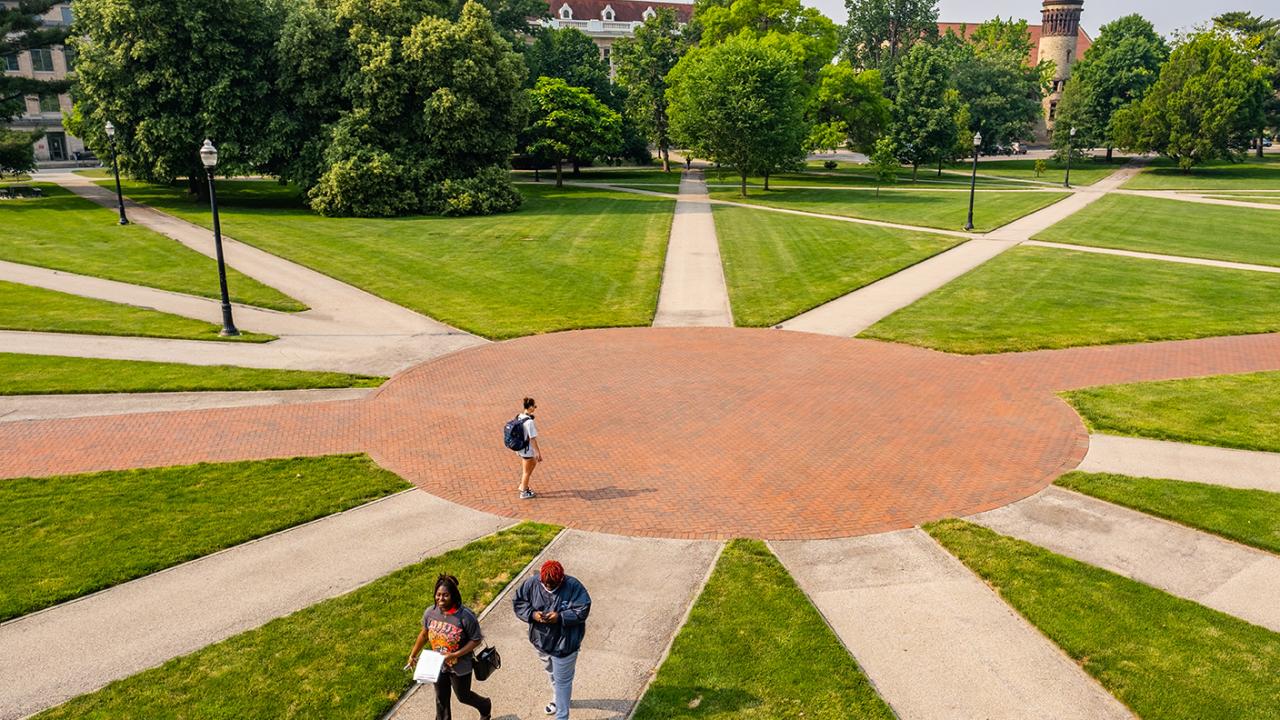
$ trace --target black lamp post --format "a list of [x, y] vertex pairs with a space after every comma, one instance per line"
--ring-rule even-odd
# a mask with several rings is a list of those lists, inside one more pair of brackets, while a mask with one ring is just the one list
[[976, 175], [978, 167], [978, 160], [982, 139], [980, 132], [975, 132], [973, 139], [973, 145], [974, 149], [973, 158], [973, 167], [971, 181], [971, 189], [968, 218], [965, 228], [966, 232], [974, 230], [974, 202], [976, 191]]
[[105, 125], [105, 131], [110, 141], [112, 156], [113, 173], [114, 175], [117, 194], [120, 225], [128, 225], [129, 221], [126, 216], [118, 168], [117, 155], [117, 151], [115, 139], [116, 129], [112, 122], [108, 121]]
[[236, 336], [240, 334], [234, 325], [228, 293], [216, 192], [214, 174], [218, 158], [218, 152], [210, 140], [206, 139], [199, 152], [202, 163], [206, 169], [209, 185], [210, 199], [213, 218], [215, 246], [220, 286], [223, 327], [219, 335], [226, 336]]
[[1072, 127], [1069, 132], [1069, 136], [1067, 157], [1066, 174], [1064, 186], [1067, 188], [1071, 188], [1070, 181], [1071, 162], [1073, 151], [1074, 138], [1077, 132], [1077, 127]]

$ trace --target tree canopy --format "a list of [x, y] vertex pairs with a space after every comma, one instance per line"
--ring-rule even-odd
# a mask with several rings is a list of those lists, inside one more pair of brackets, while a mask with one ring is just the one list
[[1263, 145], [1260, 141], [1268, 128], [1280, 134], [1280, 19], [1263, 17], [1246, 12], [1231, 12], [1214, 18], [1216, 26], [1236, 35], [1244, 48], [1256, 64], [1264, 68], [1273, 91], [1271, 96], [1264, 101], [1262, 123], [1258, 130], [1257, 156], [1263, 157]]
[[670, 171], [669, 150], [671, 142], [666, 91], [668, 86], [667, 76], [687, 47], [674, 11], [664, 7], [638, 27], [633, 38], [621, 38], [613, 44], [613, 53], [617, 82], [626, 92], [626, 111], [632, 122], [658, 150], [662, 160], [664, 171]]
[[901, 160], [913, 166], [913, 173], [920, 165], [942, 160], [951, 157], [961, 131], [956, 122], [960, 102], [959, 93], [950, 87], [950, 69], [941, 51], [929, 45], [921, 44], [914, 47], [899, 64], [897, 93], [893, 105], [893, 139]]
[[881, 70], [890, 84], [894, 84], [894, 75], [897, 63], [916, 43], [933, 41], [937, 38], [938, 0], [844, 0], [848, 18], [844, 34], [843, 57], [856, 67]]
[[1042, 99], [1053, 70], [1052, 63], [1043, 62], [1036, 66], [1026, 66], [1026, 51], [1030, 41], [1026, 22], [996, 18], [979, 26], [968, 41], [950, 32], [939, 44], [938, 50], [951, 64], [952, 86], [958, 94], [958, 102], [966, 108], [969, 119], [969, 130], [982, 132], [982, 152], [991, 152], [998, 147], [1029, 139], [1042, 116]]
[[602, 103], [586, 88], [570, 86], [561, 78], [540, 77], [530, 93], [531, 122], [527, 132], [529, 153], [555, 163], [557, 188], [562, 186], [562, 163], [572, 158], [587, 158], [615, 153], [622, 142], [622, 121], [619, 114]]
[[835, 149], [842, 146], [869, 153], [876, 140], [882, 136], [890, 121], [890, 104], [887, 98], [881, 73], [877, 70], [866, 70], [859, 72], [846, 63], [825, 65], [820, 74], [817, 93], [809, 114], [812, 127], [808, 146], [812, 149]]

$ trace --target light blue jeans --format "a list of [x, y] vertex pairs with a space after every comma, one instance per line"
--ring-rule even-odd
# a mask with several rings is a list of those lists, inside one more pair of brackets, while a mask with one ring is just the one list
[[571, 700], [572, 689], [578, 653], [574, 653], [564, 658], [555, 657], [539, 653], [539, 657], [542, 662], [548, 675], [556, 707], [556, 720], [568, 720]]

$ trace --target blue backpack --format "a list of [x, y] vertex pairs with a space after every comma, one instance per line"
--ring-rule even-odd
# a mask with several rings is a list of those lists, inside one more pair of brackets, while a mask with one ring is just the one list
[[526, 450], [529, 445], [529, 440], [525, 432], [524, 423], [528, 418], [523, 418], [519, 415], [505, 423], [504, 429], [504, 443], [507, 448], [517, 452]]

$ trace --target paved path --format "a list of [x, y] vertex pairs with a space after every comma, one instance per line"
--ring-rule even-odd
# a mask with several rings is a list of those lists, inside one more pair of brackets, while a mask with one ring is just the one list
[[[582, 580], [592, 597], [592, 608], [577, 670], [571, 709], [574, 720], [624, 720], [641, 697], [664, 652], [708, 576], [720, 543], [632, 538], [568, 531], [546, 550], [545, 557], [563, 562], [567, 573]], [[491, 682], [477, 684], [478, 691], [494, 700], [494, 720], [529, 720], [546, 717], [542, 706], [551, 699], [547, 678], [528, 640], [528, 628], [513, 615], [510, 594], [497, 599], [493, 612], [486, 616], [482, 626], [488, 641], [500, 649], [504, 665]], [[393, 717], [397, 720], [434, 719], [434, 696], [429, 687], [415, 693]], [[458, 715], [469, 717], [470, 710], [463, 708]]]
[[1280, 633], [1280, 556], [1264, 552], [1205, 533], [1057, 487], [1051, 487], [1032, 498], [969, 518], [999, 533], [1022, 539], [1053, 551], [1139, 581]]
[[763, 211], [824, 219], [857, 224], [861, 224], [920, 233], [926, 233], [968, 239], [977, 237], [970, 233], [875, 220], [797, 210], [743, 202], [713, 199], [711, 204], [741, 207]]
[[128, 414], [272, 405], [293, 405], [364, 399], [376, 392], [376, 388], [339, 388], [272, 391], [238, 392], [207, 391], [203, 392], [178, 392], [0, 396], [0, 422], [31, 420], [124, 415]]
[[1060, 201], [1012, 222], [986, 235], [987, 238], [1022, 242], [1030, 239], [1035, 235], [1082, 210], [1108, 194], [1116, 191], [1131, 178], [1141, 172], [1143, 163], [1134, 163], [1125, 166], [1108, 176], [1089, 186], [1074, 187], [1071, 195]]
[[1274, 204], [1251, 202], [1244, 200], [1230, 200], [1219, 197], [1209, 197], [1214, 193], [1208, 192], [1202, 194], [1186, 191], [1119, 190], [1121, 194], [1147, 197], [1193, 203], [1276, 211], [1280, 211], [1280, 207]]
[[1161, 261], [1237, 270], [1270, 273], [1280, 273], [1280, 267], [1276, 266], [1252, 264], [1184, 256], [1150, 253], [1109, 248], [1040, 241], [1027, 241], [1022, 244], [1028, 245], [1053, 248], [1083, 252]]
[[687, 171], [682, 178], [670, 234], [662, 283], [653, 325], [657, 327], [733, 327], [733, 321], [714, 222], [705, 183], [700, 170]]
[[1162, 478], [1212, 484], [1235, 488], [1263, 490], [1280, 493], [1280, 453], [1259, 452], [1129, 437], [1096, 434], [1091, 436], [1088, 454], [1078, 469], [1086, 472], [1111, 473], [1140, 477]]
[[22, 717], [195, 650], [358, 587], [423, 558], [448, 551], [509, 524], [503, 519], [458, 507], [420, 491], [409, 491], [255, 541], [0, 625], [0, 719]]
[[1083, 720], [1132, 717], [1129, 712], [1048, 640], [1012, 610], [978, 578], [919, 529], [914, 529], [871, 537], [773, 544], [776, 553], [861, 665], [881, 695], [904, 720], [1004, 719]]

